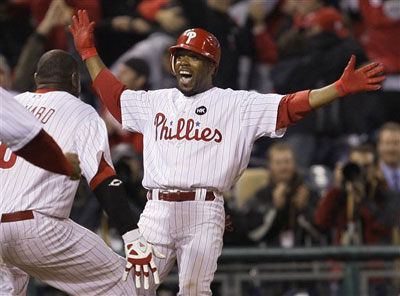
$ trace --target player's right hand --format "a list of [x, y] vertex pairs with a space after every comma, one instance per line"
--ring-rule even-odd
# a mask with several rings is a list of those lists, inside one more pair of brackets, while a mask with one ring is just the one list
[[159, 284], [160, 282], [157, 268], [155, 264], [153, 255], [163, 259], [166, 256], [162, 254], [155, 248], [155, 246], [145, 240], [140, 233], [138, 228], [133, 230], [126, 233], [122, 236], [124, 241], [126, 258], [126, 265], [122, 280], [125, 282], [132, 268], [135, 267], [135, 284], [137, 288], [141, 288], [141, 282], [140, 278], [143, 273], [144, 285], [144, 289], [149, 289], [149, 274], [150, 276], [149, 267], [153, 275], [155, 284]]
[[78, 10], [77, 15], [72, 16], [73, 26], [69, 25], [69, 28], [73, 36], [76, 49], [82, 57], [82, 60], [85, 60], [90, 57], [98, 55], [95, 45], [94, 30], [95, 22], [90, 22], [89, 19], [88, 14], [86, 10]]
[[79, 165], [80, 163], [79, 159], [77, 154], [73, 153], [65, 153], [65, 156], [70, 164], [72, 168], [72, 172], [70, 176], [70, 179], [73, 180], [79, 180], [81, 176], [81, 169]]

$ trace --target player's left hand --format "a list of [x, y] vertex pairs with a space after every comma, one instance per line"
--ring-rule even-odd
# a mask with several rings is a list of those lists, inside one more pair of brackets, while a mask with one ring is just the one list
[[384, 69], [383, 65], [378, 62], [373, 62], [356, 70], [355, 69], [356, 58], [353, 54], [350, 60], [343, 73], [339, 80], [334, 83], [336, 87], [340, 97], [344, 96], [348, 94], [355, 93], [362, 91], [366, 91], [377, 90], [381, 88], [381, 83], [387, 78], [384, 76], [378, 76], [384, 73]]
[[79, 180], [81, 176], [81, 169], [79, 165], [80, 163], [79, 159], [77, 154], [73, 153], [65, 153], [65, 156], [70, 164], [72, 168], [72, 171], [70, 177], [71, 180]]
[[153, 274], [155, 284], [159, 284], [160, 282], [157, 268], [154, 261], [153, 254], [159, 258], [165, 258], [165, 255], [161, 254], [155, 247], [155, 246], [145, 240], [140, 233], [138, 228], [128, 232], [122, 236], [124, 241], [126, 258], [126, 265], [122, 280], [126, 281], [130, 271], [135, 266], [135, 284], [137, 288], [141, 288], [141, 283], [140, 278], [143, 273], [144, 285], [144, 289], [149, 289], [149, 266]]

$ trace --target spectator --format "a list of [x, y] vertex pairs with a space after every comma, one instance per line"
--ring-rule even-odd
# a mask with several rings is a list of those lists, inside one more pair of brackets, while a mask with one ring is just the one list
[[387, 188], [385, 181], [380, 176], [376, 167], [374, 149], [368, 146], [358, 146], [351, 151], [349, 155], [349, 163], [345, 165], [338, 163], [335, 172], [335, 185], [329, 189], [319, 202], [315, 216], [315, 223], [321, 230], [333, 230], [333, 244], [338, 245], [361, 244], [387, 244], [391, 243], [392, 228], [396, 217], [396, 202], [393, 195]]
[[46, 51], [46, 43], [49, 35], [52, 30], [57, 27], [62, 27], [67, 23], [68, 23], [71, 16], [70, 8], [66, 5], [64, 0], [54, 0], [48, 8], [44, 17], [33, 33], [30, 35], [23, 48], [17, 64], [15, 68], [14, 81], [12, 89], [18, 92], [30, 91], [35, 88], [35, 83], [33, 77], [34, 71], [35, 73], [37, 63], [42, 54]]
[[[293, 151], [287, 144], [281, 142], [272, 145], [268, 151], [268, 174], [264, 174], [267, 179], [267, 185], [256, 193], [254, 197], [246, 203], [242, 212], [227, 210], [232, 213], [233, 225], [235, 231], [233, 235], [240, 239], [240, 243], [255, 244], [259, 246], [284, 247], [309, 246], [321, 242], [323, 238], [313, 224], [312, 219], [318, 196], [304, 182], [302, 177], [297, 169]], [[293, 280], [290, 284], [276, 283], [258, 286], [258, 295], [293, 295], [301, 292], [312, 295], [315, 289], [314, 283], [300, 283]], [[230, 235], [225, 233], [225, 242], [232, 243]]]
[[[91, 19], [98, 23], [100, 22], [102, 13], [101, 5], [100, 0], [65, 0], [66, 5], [70, 8], [70, 18], [76, 9], [86, 9], [90, 15]], [[58, 25], [49, 31], [49, 36], [46, 42], [46, 50], [51, 49], [61, 49], [68, 50], [67, 40], [65, 32], [65, 29], [63, 25]], [[38, 24], [42, 22], [45, 17], [48, 10], [53, 0], [23, 0], [29, 7], [34, 20]]]
[[[108, 11], [104, 11], [105, 17], [96, 27], [96, 39], [98, 42], [99, 51], [104, 56], [104, 60], [107, 65], [111, 65], [121, 55], [134, 45], [139, 42], [147, 38], [154, 30], [155, 25], [151, 22], [143, 18], [138, 11], [138, 5], [142, 2], [138, 1], [118, 1], [121, 3], [115, 3], [115, 1], [103, 1], [103, 7]], [[118, 46], [113, 46], [114, 44], [118, 44]]]
[[[349, 154], [349, 163], [344, 166], [338, 163], [335, 173], [335, 184], [320, 201], [315, 216], [315, 224], [322, 230], [332, 231], [334, 245], [385, 244], [397, 243], [395, 233], [399, 210], [399, 204], [394, 195], [388, 190], [385, 182], [376, 166], [374, 149], [369, 146], [357, 146]], [[387, 295], [390, 283], [375, 279], [371, 280], [369, 295], [374, 296]], [[341, 289], [337, 282], [331, 282], [331, 289]]]
[[382, 126], [379, 132], [378, 145], [378, 152], [381, 170], [388, 185], [388, 187], [399, 195], [400, 193], [400, 124], [392, 122], [388, 122]]
[[400, 74], [400, 62], [399, 58], [400, 46], [400, 41], [398, 37], [400, 34], [400, 21], [399, 12], [400, 4], [396, 1], [374, 0], [375, 1], [365, 0], [356, 0], [351, 2], [353, 12], [359, 12], [361, 16], [362, 29], [358, 36], [360, 41], [364, 45], [369, 59], [381, 61], [384, 65], [387, 73]]
[[132, 58], [124, 62], [119, 65], [119, 71], [117, 75], [117, 78], [126, 85], [129, 89], [136, 90], [148, 90], [151, 88], [149, 84], [150, 69], [146, 61], [142, 59], [136, 58]]
[[268, 166], [270, 173], [270, 181], [268, 185], [262, 189], [249, 201], [245, 207], [248, 227], [248, 235], [250, 240], [259, 245], [288, 247], [312, 245], [322, 239], [313, 224], [312, 219], [318, 196], [315, 192], [311, 191], [304, 182], [296, 166], [293, 150], [286, 144], [282, 143], [272, 144], [268, 151]]
[[384, 109], [384, 117], [386, 121], [394, 121], [400, 123], [400, 118], [397, 111], [400, 107], [399, 94], [400, 96], [400, 60], [399, 56], [400, 48], [400, 2], [395, 0], [342, 0], [343, 4], [349, 8], [353, 23], [353, 27], [358, 29], [357, 34], [358, 41], [363, 45], [369, 59], [373, 59], [382, 63], [385, 67], [385, 71], [388, 77], [382, 86], [382, 92], [378, 98], [380, 103]]
[[173, 35], [183, 30], [186, 25], [187, 27], [187, 21], [183, 14], [182, 8], [179, 5], [176, 0], [143, 0], [138, 6], [138, 12], [146, 19], [153, 22], [157, 23], [162, 31]]
[[175, 87], [176, 85], [176, 81], [170, 71], [169, 60], [170, 54], [168, 48], [174, 44], [174, 39], [168, 34], [160, 32], [154, 32], [147, 38], [135, 44], [114, 62], [110, 69], [113, 73], [117, 75], [119, 65], [133, 57], [142, 59], [148, 63], [150, 69], [149, 82], [151, 89], [155, 89]]
[[272, 23], [268, 18], [271, 11], [274, 6], [278, 6], [278, 0], [274, 3], [255, 0], [249, 1], [249, 13], [248, 15], [252, 30], [254, 46], [253, 63], [250, 73], [249, 85], [250, 89], [254, 89], [263, 93], [271, 92], [273, 89], [272, 81], [270, 76], [270, 72], [273, 65], [275, 65], [278, 59], [278, 54], [277, 43], [273, 36], [273, 29], [274, 27]]

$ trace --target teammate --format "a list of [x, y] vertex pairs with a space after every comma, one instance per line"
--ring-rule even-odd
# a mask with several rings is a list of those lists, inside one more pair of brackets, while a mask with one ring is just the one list
[[[5, 169], [11, 166], [15, 163], [17, 155], [34, 164], [42, 168], [52, 172], [67, 175], [73, 180], [79, 180], [81, 171], [78, 158], [76, 154], [67, 153], [63, 155], [62, 151], [53, 138], [42, 129], [42, 124], [28, 111], [20, 104], [4, 89], [0, 87], [0, 169]], [[7, 147], [11, 149], [15, 154], [14, 155], [7, 151]]]
[[[8, 268], [1, 270], [2, 275], [7, 277], [13, 287], [11, 293], [0, 289], [0, 294], [25, 295], [28, 282], [28, 274], [71, 295], [134, 295], [136, 289], [131, 276], [127, 282], [119, 280], [126, 261], [108, 248], [100, 237], [75, 223], [68, 218], [79, 182], [69, 180], [67, 177], [42, 170], [16, 156], [16, 160], [3, 169], [0, 175], [0, 256]], [[35, 78], [37, 89], [36, 93], [28, 92], [16, 96], [16, 100], [20, 102], [42, 122], [46, 130], [59, 144], [62, 149], [76, 153], [79, 157], [83, 175], [110, 218], [122, 234], [130, 236], [130, 230], [137, 227], [131, 214], [122, 183], [116, 175], [111, 163], [105, 124], [94, 109], [77, 98], [80, 89], [78, 65], [74, 58], [69, 53], [59, 50], [53, 50], [43, 55], [38, 63]]]
[[[140, 241], [154, 244], [166, 258], [154, 258], [162, 282], [177, 258], [179, 277], [179, 295], [211, 295], [210, 285], [217, 267], [217, 259], [221, 253], [224, 225], [223, 192], [229, 190], [247, 166], [254, 141], [261, 136], [282, 137], [287, 126], [295, 123], [312, 111], [346, 94], [366, 90], [377, 90], [385, 77], [377, 77], [384, 69], [377, 63], [372, 63], [357, 70], [353, 69], [356, 57], [352, 57], [342, 76], [336, 83], [320, 89], [303, 91], [289, 95], [265, 94], [212, 87], [212, 80], [217, 71], [220, 58], [220, 47], [217, 39], [211, 34], [201, 29], [186, 30], [179, 38], [176, 46], [171, 47], [171, 69], [178, 81], [178, 88], [149, 91], [131, 91], [116, 79], [104, 65], [97, 53], [94, 43], [94, 22], [90, 22], [86, 11], [79, 10], [73, 18], [73, 24], [70, 28], [77, 50], [85, 62], [98, 93], [113, 116], [128, 130], [144, 133], [144, 187], [148, 189], [148, 200], [139, 222]], [[151, 252], [140, 261], [131, 254], [137, 254], [137, 248], [126, 245], [127, 264], [126, 273], [135, 265], [135, 276], [139, 277], [143, 265], [145, 285], [149, 278], [146, 265], [153, 257]], [[157, 285], [152, 281], [147, 294], [154, 295]]]

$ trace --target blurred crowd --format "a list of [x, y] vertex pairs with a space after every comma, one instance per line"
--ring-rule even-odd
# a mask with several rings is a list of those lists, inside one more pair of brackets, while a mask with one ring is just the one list
[[[358, 66], [370, 61], [379, 61], [384, 65], [387, 78], [380, 91], [355, 95], [345, 100], [339, 100], [313, 113], [297, 125], [289, 128], [283, 140], [260, 139], [255, 143], [249, 167], [232, 190], [226, 193], [226, 212], [231, 215], [234, 232], [225, 234], [225, 246], [237, 246], [282, 247], [375, 244], [400, 244], [400, 1], [395, 0], [107, 0], [0, 0], [0, 85], [14, 94], [34, 90], [33, 76], [38, 59], [45, 51], [57, 48], [69, 51], [80, 61], [68, 29], [71, 17], [79, 9], [87, 9], [90, 18], [96, 22], [95, 33], [98, 52], [112, 72], [131, 90], [145, 90], [175, 87], [176, 82], [169, 69], [169, 48], [186, 28], [201, 27], [213, 33], [219, 40], [223, 50], [215, 85], [224, 88], [255, 90], [262, 93], [274, 92], [285, 94], [330, 84], [338, 79], [352, 54], [356, 54]], [[116, 169], [123, 179], [138, 219], [146, 201], [146, 191], [141, 184], [143, 172], [141, 135], [124, 131], [99, 101], [82, 62], [82, 99], [96, 108], [107, 124], [113, 161]], [[86, 182], [82, 181], [73, 207], [72, 218], [103, 236], [116, 251], [122, 251], [122, 243], [88, 189]], [[376, 283], [375, 295], [384, 295], [386, 284]], [[283, 295], [283, 287], [277, 287], [278, 295]]]

